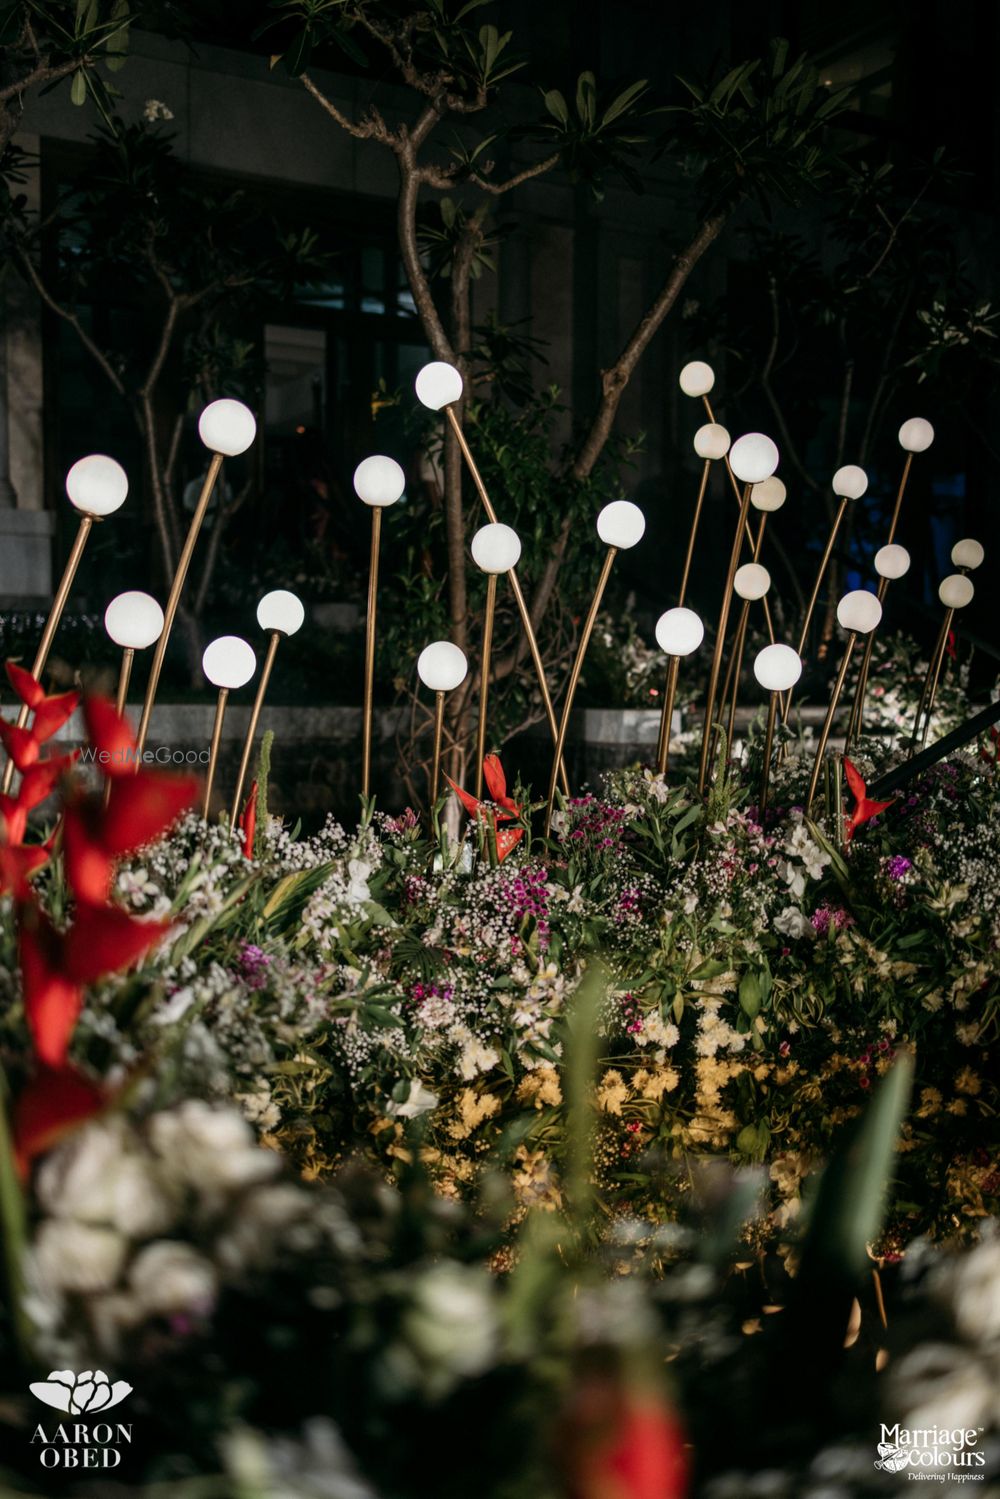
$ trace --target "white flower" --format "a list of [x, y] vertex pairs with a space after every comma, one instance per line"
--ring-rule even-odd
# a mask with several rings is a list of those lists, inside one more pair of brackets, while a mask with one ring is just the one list
[[126, 1240], [111, 1228], [89, 1226], [70, 1220], [48, 1219], [41, 1225], [32, 1251], [35, 1269], [40, 1280], [50, 1288], [88, 1294], [110, 1289], [116, 1282], [124, 1261]]
[[499, 1053], [494, 1049], [483, 1044], [478, 1038], [472, 1037], [463, 1046], [459, 1057], [458, 1068], [460, 1077], [467, 1081], [472, 1079], [478, 1074], [491, 1070], [500, 1060]]
[[46, 1158], [38, 1172], [36, 1190], [41, 1205], [54, 1217], [75, 1219], [82, 1223], [107, 1225], [134, 1239], [164, 1232], [174, 1220], [175, 1207], [157, 1164], [127, 1150], [124, 1128], [120, 1121], [107, 1121], [80, 1129]]
[[778, 932], [790, 938], [800, 938], [815, 932], [805, 914], [797, 906], [787, 905], [774, 919], [773, 925]]
[[195, 1000], [194, 986], [188, 985], [177, 989], [169, 998], [153, 1011], [151, 1018], [158, 1025], [166, 1026], [178, 1023], [185, 1015]]
[[954, 1271], [951, 1292], [957, 1322], [960, 1329], [971, 1342], [986, 1342], [1000, 1335], [1000, 1239], [995, 1238], [982, 1243], [958, 1259]]
[[393, 1117], [406, 1118], [414, 1118], [437, 1107], [440, 1098], [425, 1086], [420, 1079], [413, 1079], [410, 1083], [407, 1099], [401, 1103], [391, 1099], [386, 1106], [386, 1113]]
[[431, 1382], [438, 1392], [447, 1388], [457, 1376], [473, 1377], [489, 1367], [498, 1342], [498, 1328], [490, 1276], [480, 1268], [450, 1262], [434, 1266], [417, 1280], [412, 1304], [403, 1322], [406, 1334], [422, 1362], [432, 1365]]
[[128, 1278], [131, 1291], [146, 1313], [166, 1315], [187, 1311], [200, 1311], [208, 1309], [214, 1300], [217, 1281], [214, 1266], [187, 1243], [160, 1239], [142, 1249], [131, 1265]]
[[150, 1121], [149, 1132], [152, 1145], [170, 1171], [201, 1194], [206, 1196], [217, 1191], [236, 1188], [268, 1178], [280, 1169], [279, 1157], [257, 1144], [250, 1127], [240, 1115], [231, 1109], [214, 1108], [199, 1100], [186, 1101], [176, 1109], [159, 1113]]
[[351, 859], [348, 864], [348, 874], [349, 880], [347, 888], [346, 897], [349, 903], [358, 904], [370, 899], [370, 890], [367, 882], [373, 867], [362, 859]]
[[174, 114], [164, 102], [156, 99], [149, 99], [144, 102], [143, 119], [151, 124], [160, 120], [169, 121], [174, 119]]

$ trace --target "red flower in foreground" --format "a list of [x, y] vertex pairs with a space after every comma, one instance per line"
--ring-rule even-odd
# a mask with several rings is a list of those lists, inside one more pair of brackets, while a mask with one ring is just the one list
[[135, 770], [136, 743], [126, 719], [116, 713], [113, 704], [93, 697], [85, 702], [84, 713], [89, 739], [99, 764], [110, 780], [111, 790], [106, 808], [100, 794], [78, 796], [66, 809], [63, 842], [67, 881], [79, 899], [99, 904], [110, 897], [116, 860], [154, 840], [196, 801], [198, 778], [156, 770]]
[[605, 1377], [597, 1376], [585, 1380], [575, 1393], [562, 1434], [568, 1478], [568, 1499], [682, 1499], [688, 1490], [689, 1462], [682, 1429], [672, 1410], [654, 1390], [622, 1389]]
[[239, 827], [243, 834], [243, 853], [248, 860], [253, 858], [258, 794], [258, 782], [254, 780], [249, 794], [244, 804], [239, 820]]
[[19, 946], [25, 1013], [38, 1059], [48, 1068], [62, 1067], [82, 1004], [85, 985], [128, 966], [158, 942], [170, 928], [170, 922], [140, 921], [117, 907], [79, 902], [72, 927], [60, 933], [34, 901], [22, 909]]
[[[521, 814], [521, 806], [508, 797], [506, 779], [498, 755], [491, 754], [484, 757], [483, 772], [490, 800], [481, 801], [460, 787], [449, 777], [445, 777], [470, 816], [496, 823], [512, 821]], [[498, 860], [502, 861], [522, 839], [525, 831], [522, 826], [515, 829], [497, 827], [495, 831]]]
[[23, 772], [40, 760], [41, 748], [71, 716], [79, 702], [79, 692], [69, 692], [49, 697], [30, 673], [8, 661], [6, 668], [9, 681], [21, 702], [34, 712], [30, 727], [21, 728], [0, 720], [0, 739], [17, 769]]
[[34, 1157], [51, 1149], [62, 1136], [102, 1111], [108, 1101], [101, 1089], [73, 1067], [68, 1065], [58, 1068], [40, 1067], [19, 1095], [13, 1111], [14, 1141], [17, 1168], [22, 1177], [26, 1176]]
[[879, 815], [892, 805], [893, 798], [883, 801], [874, 800], [867, 797], [865, 780], [849, 759], [844, 757], [844, 769], [849, 788], [855, 799], [855, 806], [845, 831], [845, 841], [850, 841], [858, 827]]

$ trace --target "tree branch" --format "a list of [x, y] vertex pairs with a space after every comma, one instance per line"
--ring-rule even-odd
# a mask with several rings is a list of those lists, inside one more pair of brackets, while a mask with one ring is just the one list
[[15, 246], [12, 252], [44, 304], [56, 315], [73, 327], [79, 339], [114, 387], [118, 394], [125, 396], [125, 386], [107, 357], [85, 331], [77, 315], [61, 305], [49, 291], [30, 257], [21, 246]]
[[392, 144], [392, 135], [377, 111], [371, 110], [366, 118], [357, 122], [350, 120], [314, 83], [307, 73], [301, 73], [301, 81], [307, 90], [342, 129], [358, 140], [372, 139], [385, 144]]
[[590, 428], [572, 466], [571, 475], [578, 481], [589, 477], [610, 435], [616, 413], [626, 386], [642, 354], [672, 308], [695, 266], [720, 233], [726, 221], [726, 213], [718, 213], [704, 221], [687, 247], [677, 257], [665, 285], [634, 331], [616, 363], [602, 373], [602, 397]]

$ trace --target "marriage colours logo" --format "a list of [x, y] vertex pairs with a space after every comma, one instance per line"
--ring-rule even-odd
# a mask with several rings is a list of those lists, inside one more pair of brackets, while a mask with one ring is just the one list
[[875, 1468], [894, 1473], [907, 1472], [907, 1478], [943, 1482], [983, 1482], [987, 1455], [981, 1447], [983, 1429], [901, 1428], [898, 1423], [891, 1427], [881, 1425], [881, 1439], [877, 1444], [878, 1457], [874, 1463]]
[[[38, 1423], [31, 1438], [32, 1445], [38, 1447], [40, 1464], [45, 1468], [86, 1469], [119, 1467], [122, 1459], [122, 1448], [132, 1443], [132, 1423], [88, 1420], [60, 1422], [54, 1427]], [[89, 1370], [78, 1373], [68, 1370], [51, 1371], [46, 1380], [33, 1383], [29, 1386], [31, 1393], [41, 1402], [69, 1416], [91, 1418], [118, 1405], [132, 1393], [132, 1386], [124, 1381], [111, 1381], [103, 1370]]]

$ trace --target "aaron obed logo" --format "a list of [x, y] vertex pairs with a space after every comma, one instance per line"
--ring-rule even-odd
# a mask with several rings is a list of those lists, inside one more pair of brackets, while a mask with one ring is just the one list
[[118, 1467], [122, 1459], [122, 1446], [132, 1442], [132, 1424], [92, 1419], [119, 1404], [131, 1393], [133, 1387], [124, 1381], [111, 1381], [103, 1370], [90, 1370], [77, 1373], [70, 1370], [57, 1370], [50, 1373], [47, 1379], [29, 1385], [31, 1393], [45, 1404], [71, 1417], [87, 1417], [86, 1421], [63, 1421], [47, 1428], [39, 1422], [31, 1438], [32, 1446], [38, 1446], [41, 1465], [46, 1468], [87, 1469]]

